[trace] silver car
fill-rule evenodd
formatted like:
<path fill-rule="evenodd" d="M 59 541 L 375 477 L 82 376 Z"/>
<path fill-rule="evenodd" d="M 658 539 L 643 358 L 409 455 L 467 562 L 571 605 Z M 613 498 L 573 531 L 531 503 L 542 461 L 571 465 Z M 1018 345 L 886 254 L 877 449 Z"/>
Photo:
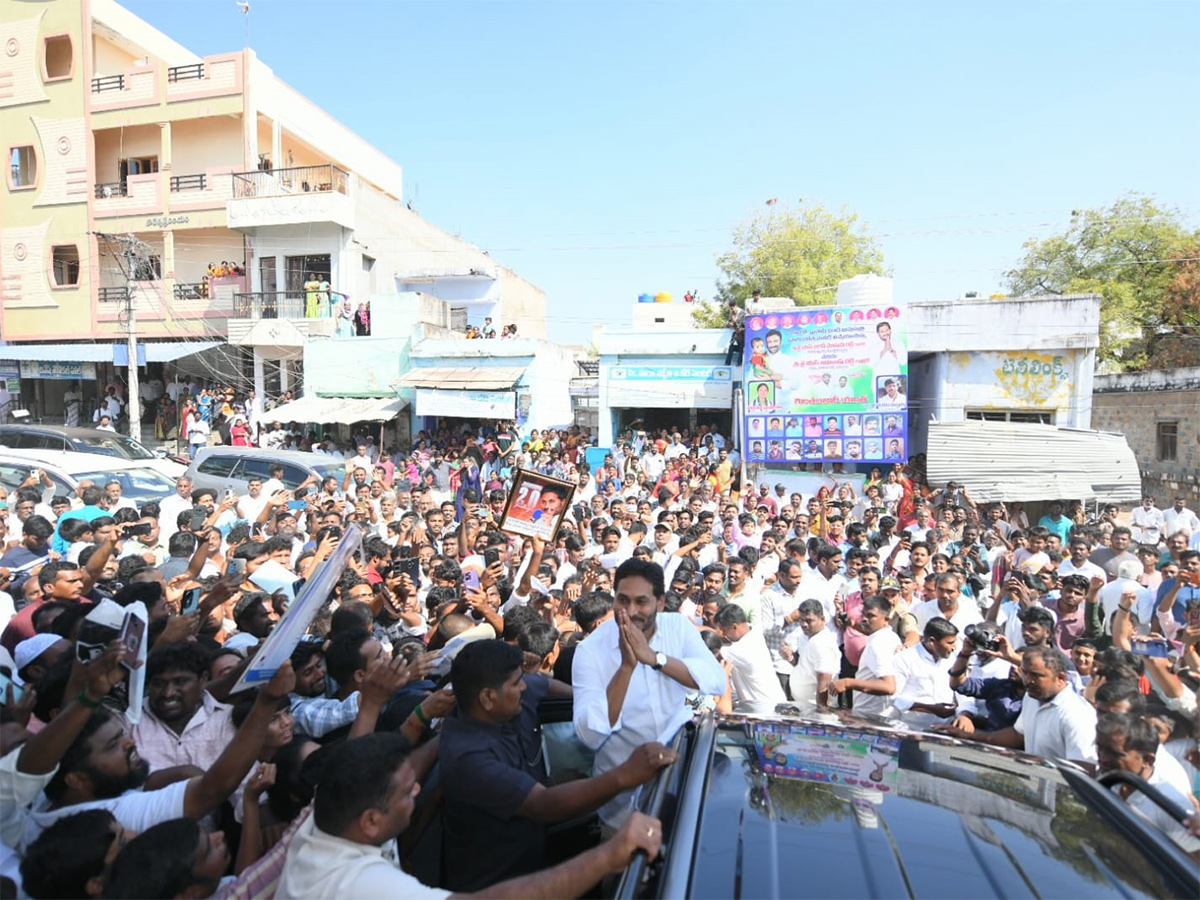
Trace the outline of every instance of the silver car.
<path fill-rule="evenodd" d="M 345 464 L 340 460 L 323 454 L 229 446 L 202 447 L 186 472 L 195 486 L 214 489 L 220 497 L 227 489 L 242 497 L 246 494 L 250 477 L 257 477 L 265 482 L 270 477 L 269 470 L 272 464 L 283 465 L 282 481 L 286 487 L 293 490 L 313 475 L 321 479 L 330 476 L 336 478 L 340 487 L 345 475 Z"/>

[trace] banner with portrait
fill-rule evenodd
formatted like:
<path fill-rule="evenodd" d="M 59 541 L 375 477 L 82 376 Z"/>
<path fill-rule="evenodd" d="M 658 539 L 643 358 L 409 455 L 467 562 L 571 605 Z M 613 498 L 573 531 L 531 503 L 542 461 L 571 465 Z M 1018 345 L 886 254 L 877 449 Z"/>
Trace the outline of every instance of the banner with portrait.
<path fill-rule="evenodd" d="M 746 458 L 751 463 L 780 464 L 838 462 L 849 463 L 906 461 L 908 453 L 907 426 L 908 372 L 906 310 L 900 303 L 875 305 L 801 308 L 749 315 L 746 320 L 744 371 Z"/>

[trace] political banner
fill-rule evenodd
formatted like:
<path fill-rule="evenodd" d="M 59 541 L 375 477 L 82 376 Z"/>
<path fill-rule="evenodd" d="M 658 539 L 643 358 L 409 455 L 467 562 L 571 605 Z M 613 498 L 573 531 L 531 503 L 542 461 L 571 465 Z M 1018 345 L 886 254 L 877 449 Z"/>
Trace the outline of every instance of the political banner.
<path fill-rule="evenodd" d="M 816 307 L 749 315 L 746 320 L 744 371 L 746 457 L 750 463 L 894 462 L 908 459 L 907 420 L 908 366 L 905 308 L 896 304 L 868 306 Z"/>

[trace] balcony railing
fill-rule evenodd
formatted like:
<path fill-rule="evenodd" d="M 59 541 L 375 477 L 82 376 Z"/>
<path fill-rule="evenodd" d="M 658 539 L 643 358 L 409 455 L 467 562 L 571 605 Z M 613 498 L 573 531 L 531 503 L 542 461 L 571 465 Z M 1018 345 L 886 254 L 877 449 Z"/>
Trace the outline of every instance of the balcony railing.
<path fill-rule="evenodd" d="M 233 318 L 265 319 L 307 319 L 307 300 L 305 290 L 289 291 L 235 293 L 233 303 Z M 331 307 L 342 302 L 347 295 L 334 291 L 328 291 L 329 300 L 324 306 L 326 319 Z"/>
<path fill-rule="evenodd" d="M 98 199 L 127 196 L 127 183 L 123 181 L 118 182 L 100 183 L 95 184 L 95 197 Z"/>
<path fill-rule="evenodd" d="M 193 300 L 206 299 L 208 295 L 207 285 L 201 281 L 196 283 L 175 283 L 173 290 L 173 295 L 175 300 Z"/>
<path fill-rule="evenodd" d="M 286 291 L 284 292 L 268 292 L 234 293 L 234 310 L 233 317 L 253 319 L 305 318 L 306 302 L 304 291 Z"/>
<path fill-rule="evenodd" d="M 127 298 L 127 289 L 124 287 L 100 287 L 98 290 L 98 300 L 102 303 L 116 303 L 125 302 Z"/>
<path fill-rule="evenodd" d="M 349 173 L 335 165 L 322 165 L 276 169 L 270 172 L 262 171 L 233 173 L 233 189 L 235 198 L 283 196 L 301 193 L 313 193 L 334 192 L 348 194 Z"/>
<path fill-rule="evenodd" d="M 125 85 L 124 75 L 115 75 L 92 78 L 92 93 L 99 93 L 116 90 L 123 90 Z"/>
<path fill-rule="evenodd" d="M 203 80 L 205 76 L 205 67 L 203 63 L 191 64 L 171 67 L 167 69 L 168 82 L 176 82 L 196 80 Z"/>
<path fill-rule="evenodd" d="M 173 176 L 170 179 L 170 192 L 176 192 L 199 190 L 206 190 L 206 174 L 189 174 L 191 175 Z"/>

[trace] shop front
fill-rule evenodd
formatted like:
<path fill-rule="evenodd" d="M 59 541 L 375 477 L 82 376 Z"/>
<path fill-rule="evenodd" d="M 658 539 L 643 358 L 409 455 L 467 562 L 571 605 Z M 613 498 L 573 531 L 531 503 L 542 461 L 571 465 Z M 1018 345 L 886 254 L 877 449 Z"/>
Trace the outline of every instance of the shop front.
<path fill-rule="evenodd" d="M 734 432 L 733 407 L 734 368 L 723 363 L 730 333 L 722 330 L 693 330 L 686 332 L 651 332 L 629 329 L 607 329 L 596 339 L 600 354 L 599 377 L 599 446 L 608 448 L 625 430 L 695 430 L 703 425 L 729 438 Z"/>

